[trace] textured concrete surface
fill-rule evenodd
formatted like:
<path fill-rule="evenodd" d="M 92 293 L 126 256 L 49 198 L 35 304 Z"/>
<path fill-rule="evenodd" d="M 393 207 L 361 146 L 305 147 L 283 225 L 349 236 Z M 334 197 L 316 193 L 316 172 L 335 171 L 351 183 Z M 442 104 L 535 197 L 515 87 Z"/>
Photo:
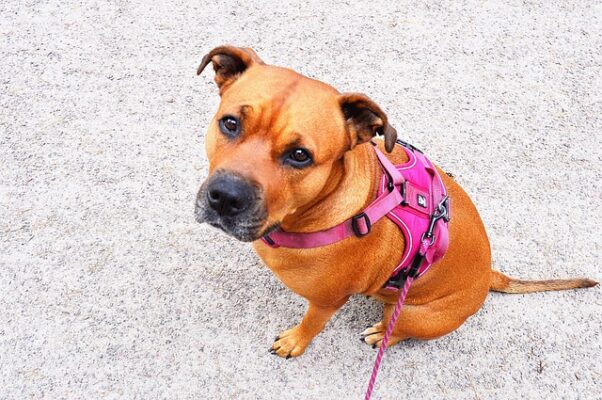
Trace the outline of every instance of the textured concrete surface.
<path fill-rule="evenodd" d="M 600 280 L 602 195 L 602 6 L 599 1 L 346 2 L 214 1 L 204 3 L 124 1 L 103 2 L 0 1 L 0 399 L 98 399 L 360 399 L 376 352 L 359 342 L 357 334 L 380 317 L 378 306 L 363 298 L 352 299 L 299 359 L 284 361 L 266 352 L 276 334 L 299 321 L 305 305 L 263 267 L 249 247 L 193 220 L 193 198 L 207 166 L 203 150 L 204 132 L 219 99 L 210 72 L 197 79 L 194 72 L 204 52 L 224 42 L 254 47 L 267 62 L 290 67 L 347 91 L 364 91 L 383 106 L 403 138 L 426 150 L 433 160 L 454 174 L 478 204 L 490 235 L 496 268 L 523 278 L 588 276 Z M 386 354 L 375 397 L 385 399 L 437 399 L 602 398 L 602 302 L 599 289 L 527 295 L 491 295 L 483 309 L 455 333 L 436 341 L 403 343 Z"/>

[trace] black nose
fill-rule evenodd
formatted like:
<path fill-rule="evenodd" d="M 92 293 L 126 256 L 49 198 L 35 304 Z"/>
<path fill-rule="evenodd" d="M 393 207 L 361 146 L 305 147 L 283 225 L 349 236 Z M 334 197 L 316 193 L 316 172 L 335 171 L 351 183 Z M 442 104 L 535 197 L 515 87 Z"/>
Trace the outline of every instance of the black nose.
<path fill-rule="evenodd" d="M 254 187 L 243 178 L 231 175 L 222 175 L 214 177 L 207 187 L 207 198 L 209 206 L 215 210 L 222 216 L 233 216 L 242 212 L 249 208 L 253 200 Z"/>

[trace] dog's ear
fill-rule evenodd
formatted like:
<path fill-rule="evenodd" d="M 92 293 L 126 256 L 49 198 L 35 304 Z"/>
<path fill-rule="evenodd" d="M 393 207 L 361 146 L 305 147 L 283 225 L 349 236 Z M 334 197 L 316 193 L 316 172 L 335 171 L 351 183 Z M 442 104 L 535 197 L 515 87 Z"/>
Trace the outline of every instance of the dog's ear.
<path fill-rule="evenodd" d="M 265 64 L 251 48 L 242 48 L 231 46 L 220 46 L 215 48 L 204 56 L 197 70 L 197 75 L 200 75 L 207 65 L 211 62 L 215 72 L 215 81 L 219 88 L 221 95 L 226 88 L 231 84 L 246 70 L 251 66 L 255 64 Z"/>
<path fill-rule="evenodd" d="M 386 115 L 377 104 L 364 94 L 356 93 L 345 93 L 339 96 L 339 103 L 348 128 L 351 141 L 351 148 L 358 144 L 366 142 L 376 135 L 384 135 L 385 141 L 385 148 L 389 153 L 393 150 L 397 136 L 396 130 L 388 123 L 388 119 Z"/>

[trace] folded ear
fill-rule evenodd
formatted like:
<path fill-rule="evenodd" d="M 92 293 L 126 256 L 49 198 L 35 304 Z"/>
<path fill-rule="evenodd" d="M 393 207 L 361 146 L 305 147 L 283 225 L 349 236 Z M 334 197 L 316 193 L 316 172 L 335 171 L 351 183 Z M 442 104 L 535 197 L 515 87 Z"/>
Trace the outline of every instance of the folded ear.
<path fill-rule="evenodd" d="M 363 94 L 357 93 L 343 93 L 338 100 L 347 125 L 350 136 L 352 149 L 356 145 L 366 142 L 376 135 L 384 135 L 385 139 L 385 148 L 389 153 L 393 150 L 397 136 L 396 130 L 388 123 L 388 119 L 386 115 L 375 102 Z"/>
<path fill-rule="evenodd" d="M 215 48 L 204 56 L 197 70 L 197 75 L 200 75 L 207 65 L 212 62 L 215 73 L 215 81 L 220 90 L 220 94 L 242 74 L 246 69 L 255 64 L 265 64 L 251 48 L 242 48 L 230 46 L 221 46 Z"/>

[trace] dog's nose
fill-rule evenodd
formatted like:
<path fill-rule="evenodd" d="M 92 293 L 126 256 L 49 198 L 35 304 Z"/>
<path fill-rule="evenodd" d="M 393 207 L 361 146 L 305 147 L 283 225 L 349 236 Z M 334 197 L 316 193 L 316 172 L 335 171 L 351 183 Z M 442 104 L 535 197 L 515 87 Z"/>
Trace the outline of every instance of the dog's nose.
<path fill-rule="evenodd" d="M 207 191 L 207 198 L 209 206 L 222 216 L 233 216 L 246 210 L 252 202 L 254 190 L 252 186 L 242 178 L 228 175 L 216 177 L 208 186 Z"/>

